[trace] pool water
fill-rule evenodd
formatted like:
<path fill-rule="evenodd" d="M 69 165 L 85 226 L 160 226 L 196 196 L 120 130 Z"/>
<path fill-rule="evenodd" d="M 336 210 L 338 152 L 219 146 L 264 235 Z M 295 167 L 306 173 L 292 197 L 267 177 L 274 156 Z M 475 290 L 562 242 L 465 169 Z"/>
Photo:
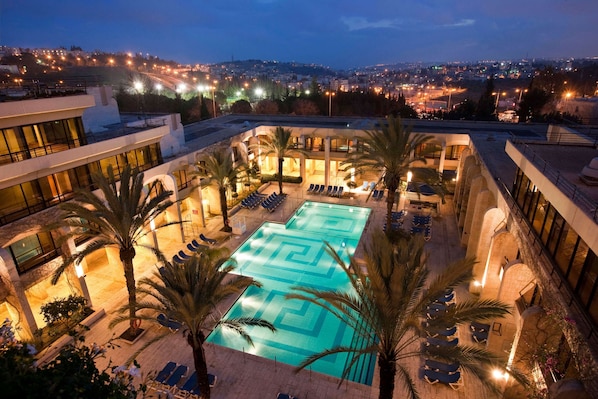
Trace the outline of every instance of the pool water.
<path fill-rule="evenodd" d="M 305 202 L 285 225 L 266 221 L 232 256 L 237 262 L 235 273 L 253 277 L 262 284 L 261 288 L 250 286 L 231 308 L 225 317 L 258 317 L 273 323 L 278 330 L 274 333 L 264 328 L 252 327 L 246 328 L 255 346 L 250 345 L 237 334 L 226 329 L 216 328 L 206 340 L 210 342 L 287 364 L 297 366 L 310 355 L 339 346 L 351 346 L 360 336 L 336 317 L 320 307 L 301 300 L 288 300 L 284 297 L 295 286 L 305 286 L 325 290 L 352 290 L 346 275 L 324 248 L 324 240 L 330 244 L 345 261 L 354 253 L 370 213 L 370 209 L 333 204 Z M 309 369 L 339 378 L 350 360 L 349 354 L 338 354 L 325 357 L 312 364 Z M 371 385 L 375 359 L 373 355 L 362 359 L 347 378 L 352 381 Z"/>

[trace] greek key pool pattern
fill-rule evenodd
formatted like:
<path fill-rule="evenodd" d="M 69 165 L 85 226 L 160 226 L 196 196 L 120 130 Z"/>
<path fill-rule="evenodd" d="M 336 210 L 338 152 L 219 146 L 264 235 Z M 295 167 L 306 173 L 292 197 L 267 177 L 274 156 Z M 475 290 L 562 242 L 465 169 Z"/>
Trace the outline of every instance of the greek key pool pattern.
<path fill-rule="evenodd" d="M 363 208 L 306 202 L 285 225 L 265 222 L 232 256 L 237 262 L 236 273 L 253 277 L 262 284 L 262 288 L 250 287 L 231 308 L 226 317 L 257 317 L 272 322 L 277 328 L 275 334 L 264 328 L 251 328 L 247 330 L 255 345 L 250 345 L 236 334 L 225 329 L 217 329 L 208 337 L 208 341 L 291 365 L 298 365 L 310 355 L 342 345 L 349 346 L 354 338 L 354 331 L 321 307 L 298 300 L 288 300 L 284 297 L 295 286 L 307 286 L 319 289 L 332 289 L 347 290 L 351 289 L 345 274 L 323 248 L 325 240 L 346 260 L 352 255 L 358 243 L 370 212 L 369 208 Z M 312 365 L 312 370 L 340 378 L 347 362 L 347 354 L 326 356 Z M 364 366 L 372 369 L 353 373 L 351 380 L 370 385 L 373 373 L 372 358 Z"/>

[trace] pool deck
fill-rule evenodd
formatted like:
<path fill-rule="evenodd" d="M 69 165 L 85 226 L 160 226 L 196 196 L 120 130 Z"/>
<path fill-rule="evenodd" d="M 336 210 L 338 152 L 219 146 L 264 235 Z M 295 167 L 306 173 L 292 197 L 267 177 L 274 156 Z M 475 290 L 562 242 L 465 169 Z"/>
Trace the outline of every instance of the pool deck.
<path fill-rule="evenodd" d="M 288 393 L 301 399 L 328 398 L 357 399 L 378 397 L 378 374 L 376 370 L 372 387 L 345 381 L 339 386 L 339 380 L 325 375 L 305 370 L 295 374 L 293 367 L 208 343 L 205 347 L 209 371 L 218 376 L 218 382 L 211 392 L 211 397 L 216 399 L 237 398 L 251 399 L 276 398 L 278 392 Z M 220 240 L 220 245 L 234 251 L 265 221 L 285 222 L 305 200 L 328 202 L 370 207 L 372 212 L 355 255 L 359 258 L 363 253 L 363 244 L 369 242 L 370 231 L 384 224 L 386 201 L 366 201 L 366 193 L 357 188 L 353 194 L 346 193 L 342 199 L 306 194 L 307 184 L 300 185 L 284 184 L 284 190 L 289 196 L 275 212 L 269 213 L 261 207 L 251 210 L 241 209 L 232 216 L 245 220 L 247 230 L 240 236 L 230 236 L 220 231 L 222 220 L 220 216 L 210 217 L 202 231 L 207 237 L 215 237 Z M 86 335 L 86 342 L 103 344 L 125 329 L 125 325 L 118 326 L 112 331 L 108 327 L 113 309 L 126 302 L 127 295 L 124 285 L 112 279 L 103 278 L 101 265 L 93 265 L 98 272 L 88 273 L 87 282 L 96 308 L 105 308 L 107 316 L 95 323 Z M 430 255 L 429 266 L 433 272 L 440 270 L 448 263 L 463 257 L 466 251 L 458 243 L 458 234 L 450 197 L 446 204 L 441 206 L 440 215 L 433 218 L 432 237 L 425 245 Z M 137 356 L 143 375 L 160 370 L 169 360 L 194 368 L 192 354 L 180 331 L 154 344 Z M 465 383 L 458 391 L 439 384 L 431 385 L 416 377 L 422 361 L 416 358 L 409 362 L 409 368 L 413 370 L 417 387 L 422 398 L 454 399 L 475 397 L 491 399 L 495 397 L 482 390 L 480 383 L 466 375 L 462 378 Z M 138 342 L 130 344 L 119 341 L 117 347 L 107 349 L 105 358 L 98 359 L 98 367 L 122 364 L 148 340 L 160 332 L 157 326 L 141 325 L 147 329 Z M 158 232 L 160 248 L 168 258 L 186 246 L 170 234 Z M 154 271 L 154 261 L 147 255 L 140 253 L 136 262 L 136 280 Z M 277 190 L 277 185 L 272 184 L 261 191 L 267 195 Z M 232 298 L 221 307 L 223 314 L 237 298 Z M 404 397 L 398 383 L 395 390 L 395 398 Z M 150 391 L 148 397 L 158 398 L 156 391 Z M 464 331 L 460 336 L 467 340 L 468 334 Z"/>

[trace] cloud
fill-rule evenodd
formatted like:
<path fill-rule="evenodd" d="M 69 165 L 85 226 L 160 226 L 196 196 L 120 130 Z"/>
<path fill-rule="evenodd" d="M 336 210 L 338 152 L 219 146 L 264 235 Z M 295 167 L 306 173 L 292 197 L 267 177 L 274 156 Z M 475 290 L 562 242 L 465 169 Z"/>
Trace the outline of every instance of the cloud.
<path fill-rule="evenodd" d="M 341 17 L 341 21 L 347 26 L 349 31 L 354 31 L 368 29 L 399 29 L 403 23 L 397 20 L 384 19 L 376 21 L 369 21 L 362 17 Z"/>
<path fill-rule="evenodd" d="M 369 29 L 406 29 L 427 30 L 450 28 L 457 28 L 470 26 L 474 25 L 476 21 L 473 19 L 463 19 L 449 24 L 435 25 L 419 20 L 382 19 L 375 21 L 370 21 L 362 17 L 341 17 L 341 22 L 346 25 L 349 31 L 355 31 Z"/>
<path fill-rule="evenodd" d="M 455 22 L 456 23 L 442 25 L 442 27 L 452 28 L 453 27 L 462 27 L 471 26 L 475 24 L 475 20 L 473 19 L 462 19 L 462 20 Z"/>

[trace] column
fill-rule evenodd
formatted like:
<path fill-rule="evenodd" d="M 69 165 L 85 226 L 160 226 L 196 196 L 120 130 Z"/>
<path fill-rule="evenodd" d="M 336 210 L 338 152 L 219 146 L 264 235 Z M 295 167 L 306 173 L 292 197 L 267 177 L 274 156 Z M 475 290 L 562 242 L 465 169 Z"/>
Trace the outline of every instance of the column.
<path fill-rule="evenodd" d="M 6 249 L 0 247 L 0 275 L 4 281 L 9 292 L 7 296 L 8 310 L 11 315 L 12 321 L 19 324 L 12 324 L 15 328 L 15 332 L 19 337 L 20 340 L 33 340 L 34 334 L 38 329 L 33 313 L 26 296 L 25 291 L 16 267 L 12 258 Z"/>
<path fill-rule="evenodd" d="M 324 140 L 325 148 L 325 157 L 324 155 L 325 168 L 324 175 L 325 179 L 324 183 L 326 186 L 330 185 L 330 145 L 331 139 L 328 135 Z"/>
<path fill-rule="evenodd" d="M 442 173 L 444 169 L 444 165 L 446 156 L 446 142 L 443 142 L 441 146 L 441 152 L 440 156 L 439 165 L 438 169 L 439 173 Z"/>

